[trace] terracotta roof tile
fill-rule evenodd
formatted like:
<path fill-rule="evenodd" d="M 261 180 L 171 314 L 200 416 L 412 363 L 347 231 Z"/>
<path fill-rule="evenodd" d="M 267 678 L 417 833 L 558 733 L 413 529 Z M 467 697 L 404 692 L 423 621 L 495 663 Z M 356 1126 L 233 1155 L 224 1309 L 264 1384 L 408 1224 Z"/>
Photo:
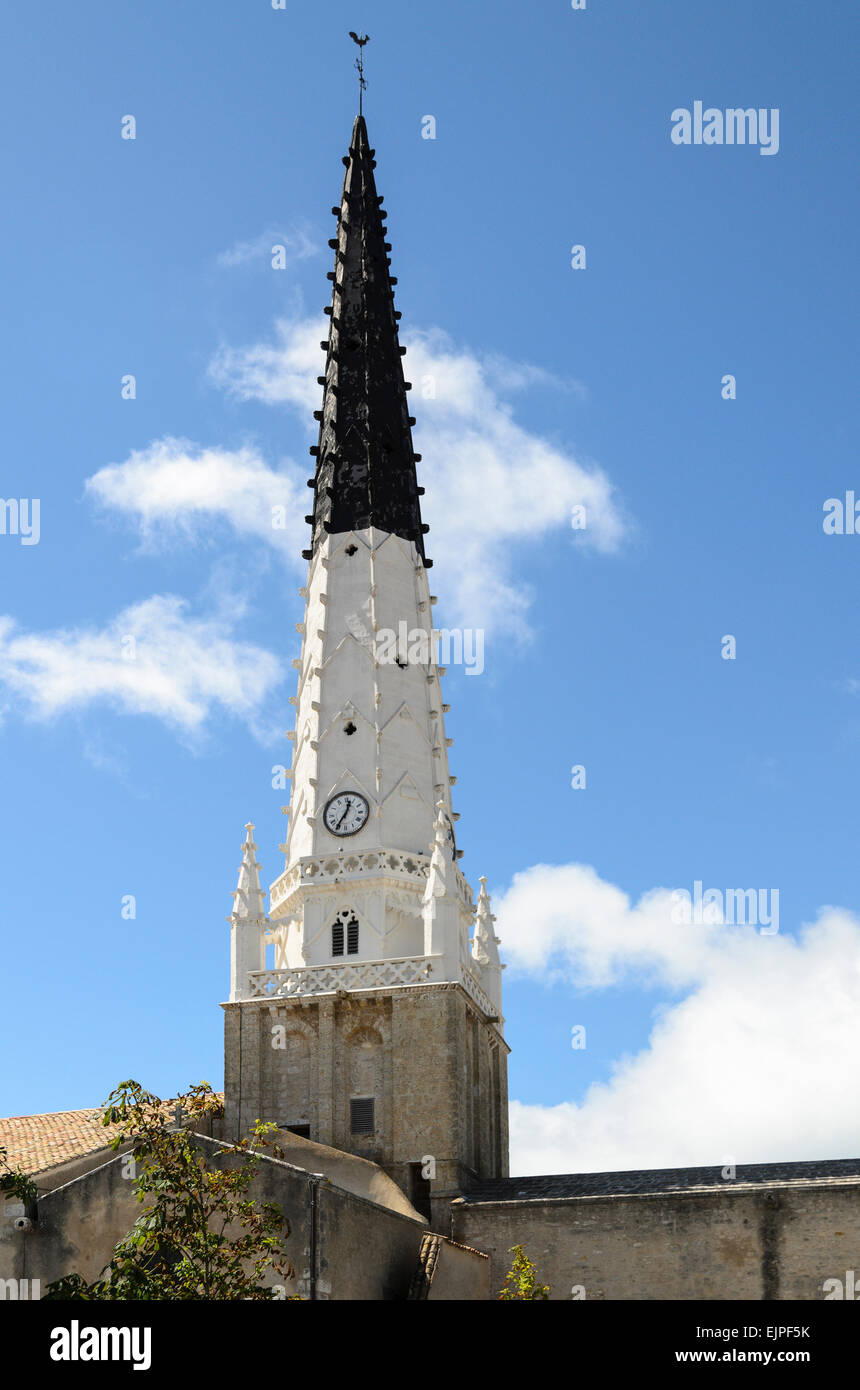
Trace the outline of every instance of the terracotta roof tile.
<path fill-rule="evenodd" d="M 38 1115 L 0 1118 L 0 1146 L 7 1150 L 6 1162 L 12 1167 L 19 1167 L 29 1175 L 34 1175 L 107 1146 L 111 1136 L 102 1124 L 103 1109 L 83 1109 Z"/>
<path fill-rule="evenodd" d="M 35 1115 L 0 1118 L 0 1148 L 7 1149 L 6 1162 L 12 1168 L 20 1167 L 28 1175 L 34 1176 L 62 1164 L 108 1147 L 115 1131 L 102 1126 L 104 1107 Z M 165 1109 L 172 1110 L 176 1102 L 169 1100 L 163 1102 Z M 216 1100 L 223 1102 L 223 1093 L 215 1093 Z"/>

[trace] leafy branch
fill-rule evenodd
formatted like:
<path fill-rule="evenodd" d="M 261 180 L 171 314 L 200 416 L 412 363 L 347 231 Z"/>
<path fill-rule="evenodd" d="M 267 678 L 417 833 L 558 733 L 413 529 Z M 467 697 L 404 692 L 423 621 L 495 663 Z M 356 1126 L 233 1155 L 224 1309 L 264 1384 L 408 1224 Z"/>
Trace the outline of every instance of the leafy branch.
<path fill-rule="evenodd" d="M 506 1276 L 505 1283 L 499 1294 L 499 1301 L 532 1300 L 545 1300 L 549 1298 L 550 1286 L 537 1284 L 536 1265 L 525 1255 L 522 1245 L 516 1245 L 507 1251 L 514 1255 L 513 1263 Z"/>
<path fill-rule="evenodd" d="M 106 1102 L 103 1124 L 114 1131 L 110 1146 L 114 1151 L 129 1143 L 124 1159 L 143 1210 L 129 1233 L 116 1246 L 111 1260 L 92 1284 L 74 1272 L 48 1286 L 44 1298 L 69 1300 L 270 1300 L 274 1294 L 263 1278 L 274 1273 L 286 1282 L 294 1272 L 282 1249 L 291 1228 L 277 1203 L 256 1203 L 248 1193 L 259 1171 L 259 1154 L 266 1148 L 280 1154 L 271 1137 L 277 1126 L 258 1121 L 249 1137 L 209 1155 L 192 1134 L 202 1120 L 221 1112 L 220 1101 L 206 1082 L 194 1086 L 171 1102 L 163 1101 L 130 1079 L 116 1088 Z"/>

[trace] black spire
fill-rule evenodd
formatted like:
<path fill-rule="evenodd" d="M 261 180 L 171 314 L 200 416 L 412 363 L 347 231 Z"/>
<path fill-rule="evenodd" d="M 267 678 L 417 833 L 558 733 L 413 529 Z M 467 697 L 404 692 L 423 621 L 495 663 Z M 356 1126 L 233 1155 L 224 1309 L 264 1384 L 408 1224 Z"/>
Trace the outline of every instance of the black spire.
<path fill-rule="evenodd" d="M 406 350 L 399 345 L 393 287 L 397 280 L 390 276 L 381 198 L 376 195 L 373 154 L 362 114 L 354 122 L 340 208 L 331 209 L 338 217 L 337 236 L 329 242 L 335 251 L 335 271 L 328 274 L 333 283 L 330 338 L 321 345 L 327 352 L 322 409 L 314 414 L 320 421 L 319 443 L 310 452 L 317 457 L 316 477 L 308 482 L 314 487 L 313 532 L 311 555 L 325 533 L 341 533 L 372 526 L 414 541 L 424 563 L 423 536 L 428 527 L 422 526 L 415 463 L 421 456 L 414 454 L 406 392 L 401 359 Z"/>

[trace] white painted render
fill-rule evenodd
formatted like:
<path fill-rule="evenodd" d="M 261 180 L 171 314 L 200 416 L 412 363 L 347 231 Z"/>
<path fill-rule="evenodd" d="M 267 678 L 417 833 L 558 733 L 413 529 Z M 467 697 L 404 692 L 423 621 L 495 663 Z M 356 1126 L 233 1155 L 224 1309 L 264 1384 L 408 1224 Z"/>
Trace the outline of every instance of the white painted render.
<path fill-rule="evenodd" d="M 414 543 L 372 528 L 324 537 L 310 561 L 299 659 L 295 728 L 288 736 L 293 747 L 284 870 L 271 887 L 270 922 L 261 917 L 261 903 L 232 919 L 231 998 L 310 993 L 338 987 L 352 988 L 462 980 L 488 1013 L 501 1014 L 501 976 L 494 936 L 487 947 L 488 897 L 484 908 L 482 946 L 476 955 L 469 938 L 476 911 L 472 891 L 453 855 L 454 814 L 440 674 L 432 659 L 433 604 L 426 572 Z M 334 795 L 355 791 L 367 801 L 370 814 L 357 834 L 337 837 L 324 823 L 324 809 Z M 422 656 L 396 665 L 379 636 L 387 632 L 426 633 Z M 332 924 L 353 917 L 359 924 L 359 953 L 332 957 Z M 240 873 L 240 891 L 246 893 L 256 874 L 252 850 Z M 276 978 L 265 970 L 265 944 L 273 945 Z"/>

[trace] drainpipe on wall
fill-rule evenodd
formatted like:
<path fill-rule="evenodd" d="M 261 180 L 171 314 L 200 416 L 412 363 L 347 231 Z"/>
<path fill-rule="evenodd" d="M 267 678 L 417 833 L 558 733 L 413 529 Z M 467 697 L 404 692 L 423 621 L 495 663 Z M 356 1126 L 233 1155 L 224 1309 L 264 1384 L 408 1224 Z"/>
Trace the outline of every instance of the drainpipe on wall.
<path fill-rule="evenodd" d="M 243 1063 L 242 1051 L 243 1037 L 243 1011 L 240 1006 L 239 1013 L 239 1026 L 238 1089 L 237 1108 L 236 1143 L 240 1140 L 242 1129 L 242 1097 Z"/>
<path fill-rule="evenodd" d="M 780 1296 L 780 1274 L 781 1202 L 778 1193 L 770 1192 L 765 1196 L 761 1211 L 760 1225 L 762 1290 L 761 1299 L 767 1301 L 778 1300 Z"/>
<path fill-rule="evenodd" d="M 310 1174 L 308 1183 L 310 1198 L 309 1266 L 309 1301 L 317 1301 L 317 1276 L 319 1233 L 319 1184 L 324 1174 Z"/>

